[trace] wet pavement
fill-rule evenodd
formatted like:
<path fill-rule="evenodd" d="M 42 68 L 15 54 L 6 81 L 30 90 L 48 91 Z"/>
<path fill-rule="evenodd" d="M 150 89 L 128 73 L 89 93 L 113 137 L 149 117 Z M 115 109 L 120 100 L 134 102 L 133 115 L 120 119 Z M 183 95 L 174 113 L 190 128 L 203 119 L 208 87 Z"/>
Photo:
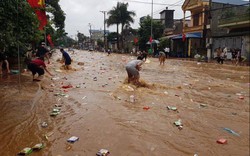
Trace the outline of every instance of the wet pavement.
<path fill-rule="evenodd" d="M 24 72 L 20 77 L 21 83 L 18 83 L 18 75 L 3 76 L 0 80 L 0 156 L 13 156 L 26 147 L 31 147 L 38 143 L 45 143 L 45 148 L 30 154 L 36 156 L 89 156 L 94 155 L 101 149 L 108 149 L 113 156 L 154 156 L 165 155 L 192 156 L 196 154 L 200 156 L 212 156 L 230 155 L 249 156 L 249 67 L 216 64 L 212 63 L 198 63 L 194 61 L 184 61 L 173 59 L 167 59 L 165 66 L 160 66 L 157 58 L 151 58 L 142 66 L 141 75 L 142 86 L 138 87 L 126 83 L 127 74 L 124 67 L 128 61 L 137 57 L 120 54 L 112 54 L 108 57 L 105 53 L 81 51 L 76 50 L 74 54 L 70 52 L 73 59 L 72 70 L 64 71 L 58 61 L 61 57 L 58 50 L 53 56 L 52 64 L 48 64 L 48 69 L 54 74 L 53 78 L 46 73 L 42 82 L 32 82 L 31 72 Z M 73 143 L 66 142 L 72 136 L 76 136 L 80 139 Z M 51 116 L 54 107 L 59 109 L 59 115 Z M 216 143 L 220 139 L 227 139 L 227 144 Z M 135 101 L 130 103 L 130 95 L 134 95 Z M 180 126 L 174 124 L 177 120 Z"/>

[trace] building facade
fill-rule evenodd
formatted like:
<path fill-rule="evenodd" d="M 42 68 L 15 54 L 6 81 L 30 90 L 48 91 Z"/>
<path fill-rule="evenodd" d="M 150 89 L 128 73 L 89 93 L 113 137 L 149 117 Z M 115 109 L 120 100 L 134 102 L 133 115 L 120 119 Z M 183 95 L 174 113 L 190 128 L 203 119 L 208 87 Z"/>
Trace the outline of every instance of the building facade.
<path fill-rule="evenodd" d="M 216 48 L 220 47 L 222 48 L 226 46 L 230 55 L 230 49 L 236 48 L 242 50 L 242 55 L 248 55 L 249 51 L 249 13 L 246 13 L 249 7 L 249 3 L 245 1 L 239 0 L 185 0 L 182 6 L 183 14 L 184 12 L 183 25 L 183 32 L 182 39 L 185 38 L 183 52 L 188 57 L 192 57 L 197 53 L 201 55 L 205 56 L 209 59 L 215 57 L 216 55 L 214 52 Z M 190 18 L 191 22 L 191 26 L 187 24 L 185 20 Z M 190 11 L 191 16 L 186 18 L 186 12 Z M 181 36 L 177 37 L 172 39 L 181 39 Z"/>
<path fill-rule="evenodd" d="M 211 6 L 211 17 L 212 15 L 211 24 L 212 48 L 212 52 L 214 52 L 216 48 L 221 47 L 227 47 L 229 54 L 234 49 L 241 49 L 241 55 L 245 56 L 249 58 L 249 40 L 250 34 L 249 36 L 250 30 L 249 32 L 250 27 L 249 10 L 249 3 L 243 1 L 237 0 L 238 1 L 233 1 L 230 3 L 219 3 L 222 1 L 216 0 L 218 1 L 212 3 Z M 212 55 L 215 57 L 216 55 L 217 54 Z M 230 55 L 229 55 L 229 59 L 230 59 Z"/>

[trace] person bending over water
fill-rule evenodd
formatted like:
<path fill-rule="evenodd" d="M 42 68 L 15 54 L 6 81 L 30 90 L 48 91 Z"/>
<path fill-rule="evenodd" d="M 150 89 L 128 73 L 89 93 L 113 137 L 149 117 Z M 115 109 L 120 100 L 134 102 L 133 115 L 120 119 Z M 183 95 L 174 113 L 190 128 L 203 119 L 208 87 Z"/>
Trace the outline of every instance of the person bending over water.
<path fill-rule="evenodd" d="M 141 70 L 143 62 L 142 60 L 133 60 L 129 62 L 128 62 L 125 67 L 128 75 L 128 83 L 132 82 L 133 83 L 136 85 L 140 84 L 139 83 L 140 76 L 139 71 Z"/>

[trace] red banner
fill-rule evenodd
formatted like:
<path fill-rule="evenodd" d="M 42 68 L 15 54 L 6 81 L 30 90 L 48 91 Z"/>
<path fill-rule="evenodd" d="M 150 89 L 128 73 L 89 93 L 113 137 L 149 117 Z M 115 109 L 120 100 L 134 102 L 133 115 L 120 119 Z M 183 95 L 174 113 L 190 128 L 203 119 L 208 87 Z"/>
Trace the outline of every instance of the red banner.
<path fill-rule="evenodd" d="M 149 42 L 152 43 L 153 39 L 152 40 L 152 36 L 150 36 Z"/>
<path fill-rule="evenodd" d="M 183 43 L 186 39 L 186 36 L 183 32 L 182 37 L 182 38 Z"/>
<path fill-rule="evenodd" d="M 54 47 L 54 45 L 52 41 L 51 36 L 49 33 L 47 36 L 47 39 L 51 47 Z"/>
<path fill-rule="evenodd" d="M 134 38 L 134 42 L 135 44 L 138 43 L 138 38 Z"/>
<path fill-rule="evenodd" d="M 37 16 L 39 21 L 40 21 L 39 30 L 43 30 L 44 26 L 46 26 L 47 22 L 47 19 L 45 9 L 45 0 L 27 0 L 31 7 L 35 9 L 35 12 Z"/>

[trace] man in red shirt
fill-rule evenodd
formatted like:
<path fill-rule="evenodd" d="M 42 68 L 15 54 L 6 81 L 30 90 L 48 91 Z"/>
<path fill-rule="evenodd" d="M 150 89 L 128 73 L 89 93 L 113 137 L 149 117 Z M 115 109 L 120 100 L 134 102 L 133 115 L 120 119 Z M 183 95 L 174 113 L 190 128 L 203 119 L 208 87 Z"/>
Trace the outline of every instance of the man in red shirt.
<path fill-rule="evenodd" d="M 43 59 L 45 58 L 41 57 L 39 58 L 37 58 L 33 60 L 28 64 L 28 68 L 32 73 L 33 77 L 33 81 L 40 81 L 39 77 L 43 75 L 44 75 L 44 69 L 48 74 L 49 72 L 49 75 L 53 76 L 47 69 Z M 39 76 L 38 76 L 36 80 L 34 77 L 37 72 Z"/>

